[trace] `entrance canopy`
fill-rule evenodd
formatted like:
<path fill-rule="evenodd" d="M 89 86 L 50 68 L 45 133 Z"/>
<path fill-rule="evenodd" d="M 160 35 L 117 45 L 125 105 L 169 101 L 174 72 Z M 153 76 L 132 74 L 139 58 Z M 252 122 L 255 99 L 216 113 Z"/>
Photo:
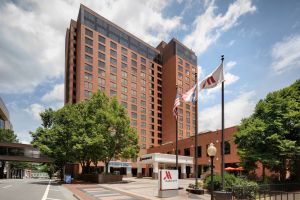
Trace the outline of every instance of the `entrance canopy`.
<path fill-rule="evenodd" d="M 138 162 L 145 164 L 152 164 L 156 162 L 159 163 L 163 163 L 176 164 L 176 155 L 172 154 L 171 154 L 153 153 L 151 154 L 146 154 L 138 158 Z M 178 163 L 180 164 L 193 165 L 194 161 L 193 162 L 193 157 L 185 156 L 178 155 Z"/>

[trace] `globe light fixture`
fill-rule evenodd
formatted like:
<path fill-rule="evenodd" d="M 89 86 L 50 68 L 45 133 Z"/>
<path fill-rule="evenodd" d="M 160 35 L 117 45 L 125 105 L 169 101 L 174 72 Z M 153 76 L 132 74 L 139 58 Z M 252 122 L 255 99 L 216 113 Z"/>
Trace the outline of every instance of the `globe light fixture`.
<path fill-rule="evenodd" d="M 211 160 L 211 167 L 210 165 L 211 171 L 211 200 L 213 200 L 213 192 L 214 188 L 213 179 L 213 170 L 214 166 L 213 164 L 213 160 L 216 154 L 217 150 L 213 143 L 210 143 L 210 144 L 207 150 L 207 154 L 208 154 Z"/>

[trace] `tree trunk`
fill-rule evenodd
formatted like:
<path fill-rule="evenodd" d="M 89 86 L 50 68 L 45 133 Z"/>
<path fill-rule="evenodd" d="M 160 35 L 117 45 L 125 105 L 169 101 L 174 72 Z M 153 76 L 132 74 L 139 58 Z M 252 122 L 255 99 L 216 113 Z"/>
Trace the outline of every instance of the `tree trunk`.
<path fill-rule="evenodd" d="M 262 176 L 263 180 L 262 180 L 264 184 L 265 180 L 265 165 L 262 165 L 263 169 L 262 167 Z"/>
<path fill-rule="evenodd" d="M 64 167 L 61 167 L 60 171 L 60 175 L 61 181 L 64 181 Z"/>
<path fill-rule="evenodd" d="M 105 172 L 107 175 L 108 171 L 108 166 L 109 162 L 105 162 Z"/>

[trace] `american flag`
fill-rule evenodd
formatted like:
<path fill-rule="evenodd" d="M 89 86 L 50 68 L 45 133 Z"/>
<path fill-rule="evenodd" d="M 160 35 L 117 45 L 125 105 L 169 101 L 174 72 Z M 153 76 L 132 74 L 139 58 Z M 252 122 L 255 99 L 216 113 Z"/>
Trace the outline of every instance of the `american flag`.
<path fill-rule="evenodd" d="M 177 120 L 178 112 L 178 108 L 180 105 L 180 97 L 178 93 L 178 89 L 176 92 L 176 97 L 174 102 L 173 113 L 174 116 Z"/>
<path fill-rule="evenodd" d="M 182 95 L 182 98 L 183 102 L 195 102 L 197 99 L 196 95 L 197 83 L 192 87 L 192 88 Z"/>

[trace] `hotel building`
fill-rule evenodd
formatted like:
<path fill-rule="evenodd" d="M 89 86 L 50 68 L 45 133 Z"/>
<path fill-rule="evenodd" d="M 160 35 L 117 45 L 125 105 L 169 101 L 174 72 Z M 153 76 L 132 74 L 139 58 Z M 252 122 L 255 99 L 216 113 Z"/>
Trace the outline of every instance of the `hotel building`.
<path fill-rule="evenodd" d="M 88 99 L 95 92 L 102 90 L 109 96 L 116 96 L 120 103 L 123 104 L 127 111 L 131 121 L 131 126 L 136 129 L 139 137 L 140 155 L 146 154 L 148 148 L 155 147 L 167 142 L 171 142 L 175 140 L 175 119 L 172 112 L 174 102 L 176 94 L 176 84 L 180 93 L 186 91 L 194 85 L 195 81 L 195 73 L 197 65 L 197 59 L 195 53 L 177 40 L 173 38 L 169 43 L 163 41 L 155 48 L 81 4 L 77 21 L 71 20 L 70 25 L 66 32 L 65 51 L 65 104 L 69 103 L 73 104 Z M 195 121 L 194 117 L 195 107 L 192 103 L 179 107 L 179 139 L 188 138 L 194 134 Z"/>

